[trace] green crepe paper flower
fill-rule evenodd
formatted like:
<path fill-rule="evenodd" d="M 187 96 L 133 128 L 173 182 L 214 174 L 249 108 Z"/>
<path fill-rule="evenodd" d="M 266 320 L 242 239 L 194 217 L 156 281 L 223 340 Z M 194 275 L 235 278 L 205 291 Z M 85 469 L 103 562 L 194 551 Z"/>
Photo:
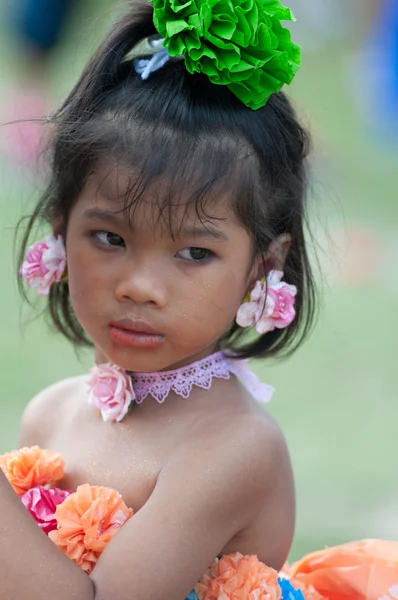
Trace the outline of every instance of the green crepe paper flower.
<path fill-rule="evenodd" d="M 290 84 L 300 66 L 300 47 L 292 42 L 289 30 L 282 26 L 281 20 L 294 21 L 293 13 L 278 0 L 153 0 L 155 26 L 160 35 L 165 38 L 164 44 L 168 49 L 170 56 L 184 56 L 186 68 L 192 74 L 196 72 L 206 74 L 214 84 L 226 85 L 245 105 L 255 110 L 265 105 L 271 94 L 280 90 L 284 84 Z"/>

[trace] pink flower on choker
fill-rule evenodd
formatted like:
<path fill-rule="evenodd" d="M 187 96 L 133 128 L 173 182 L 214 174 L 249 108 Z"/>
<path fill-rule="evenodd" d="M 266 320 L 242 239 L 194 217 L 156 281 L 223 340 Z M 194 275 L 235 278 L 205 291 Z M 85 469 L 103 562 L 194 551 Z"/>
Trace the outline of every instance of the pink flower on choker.
<path fill-rule="evenodd" d="M 124 370 L 112 364 L 102 364 L 96 366 L 90 371 L 91 377 L 88 383 L 89 387 L 89 403 L 93 405 L 100 410 L 103 421 L 115 421 L 120 422 L 126 415 L 131 404 L 136 398 L 131 379 Z"/>
<path fill-rule="evenodd" d="M 50 287 L 55 282 L 60 282 L 64 274 L 66 266 L 66 252 L 62 237 L 61 235 L 56 238 L 52 235 L 48 235 L 43 242 L 37 242 L 29 247 L 20 271 L 21 276 L 26 280 L 28 287 L 33 288 L 38 288 L 38 295 L 45 296 L 49 294 Z"/>
<path fill-rule="evenodd" d="M 257 332 L 262 335 L 277 328 L 280 329 L 287 327 L 295 318 L 295 312 L 294 305 L 297 288 L 282 281 L 283 272 L 275 270 L 270 272 L 267 278 L 267 283 L 258 281 L 255 286 L 250 295 L 250 300 L 242 304 L 238 311 L 236 320 L 238 325 L 242 327 L 254 326 Z"/>

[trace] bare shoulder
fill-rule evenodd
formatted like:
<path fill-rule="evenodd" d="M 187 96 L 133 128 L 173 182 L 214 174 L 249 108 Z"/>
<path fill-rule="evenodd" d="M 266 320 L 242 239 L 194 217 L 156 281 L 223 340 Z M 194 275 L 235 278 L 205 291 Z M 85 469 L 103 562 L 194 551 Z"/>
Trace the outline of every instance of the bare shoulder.
<path fill-rule="evenodd" d="M 178 446 L 169 459 L 174 468 L 177 462 L 189 471 L 195 463 L 195 474 L 203 478 L 212 477 L 212 473 L 216 474 L 223 492 L 232 494 L 234 492 L 236 500 L 247 508 L 247 516 L 251 522 L 263 510 L 264 500 L 279 491 L 280 482 L 284 481 L 291 487 L 292 473 L 288 448 L 283 434 L 275 419 L 264 410 L 260 409 L 252 411 L 236 411 L 214 413 L 199 422 L 186 438 L 185 443 Z M 168 472 L 168 460 L 166 462 L 163 472 Z"/>
<path fill-rule="evenodd" d="M 257 554 L 263 562 L 278 569 L 281 568 L 287 557 L 293 536 L 295 521 L 295 496 L 293 475 L 288 447 L 282 431 L 275 419 L 264 410 L 226 415 L 222 422 L 214 422 L 203 437 L 203 451 L 199 452 L 193 448 L 197 474 L 203 469 L 202 479 L 206 479 L 209 464 L 217 465 L 212 469 L 218 478 L 220 495 L 224 497 L 224 510 L 227 497 L 232 503 L 230 512 L 236 519 L 236 530 L 223 550 L 224 554 L 239 551 L 244 554 Z"/>
<path fill-rule="evenodd" d="M 85 381 L 85 376 L 79 376 L 62 380 L 46 388 L 36 395 L 28 404 L 24 411 L 20 428 L 19 441 L 19 447 L 35 445 L 45 445 L 49 433 L 53 428 L 55 419 L 59 420 L 66 405 L 70 406 L 70 399 L 78 396 L 84 391 Z"/>
<path fill-rule="evenodd" d="M 252 518 L 232 541 L 232 545 L 223 550 L 227 553 L 239 549 L 243 554 L 256 553 L 263 562 L 277 569 L 281 568 L 286 559 L 293 539 L 295 523 L 295 493 L 293 473 L 288 449 L 284 434 L 278 424 L 265 410 L 262 418 L 256 418 L 252 415 L 243 421 L 244 430 L 241 434 L 243 442 L 246 442 L 248 450 L 242 465 L 242 473 L 246 468 L 248 473 L 241 475 L 250 492 L 250 496 L 245 498 L 245 502 L 249 502 L 252 509 Z"/>
<path fill-rule="evenodd" d="M 223 422 L 222 430 L 218 429 L 218 435 L 214 442 L 219 449 L 218 453 L 221 460 L 233 463 L 235 477 L 238 473 L 244 479 L 255 480 L 250 484 L 251 492 L 258 492 L 260 501 L 264 492 L 268 493 L 282 474 L 289 478 L 291 474 L 290 458 L 284 434 L 275 419 L 264 410 L 249 413 L 228 415 Z M 252 495 L 253 501 L 256 496 Z"/>

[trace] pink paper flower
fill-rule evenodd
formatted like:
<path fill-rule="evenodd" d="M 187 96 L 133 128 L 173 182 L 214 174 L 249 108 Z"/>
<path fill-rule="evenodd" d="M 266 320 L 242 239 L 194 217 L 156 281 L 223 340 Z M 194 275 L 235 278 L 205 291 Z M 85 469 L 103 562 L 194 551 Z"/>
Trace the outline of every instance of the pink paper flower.
<path fill-rule="evenodd" d="M 26 492 L 21 498 L 22 502 L 42 530 L 47 534 L 51 531 L 57 529 L 57 521 L 55 517 L 56 507 L 64 501 L 73 491 L 67 491 L 56 488 L 47 489 L 42 486 L 37 486 Z"/>
<path fill-rule="evenodd" d="M 286 327 L 295 319 L 295 310 L 294 305 L 297 288 L 282 281 L 283 272 L 274 270 L 270 272 L 267 278 L 267 284 L 262 284 L 258 281 L 255 286 L 250 295 L 250 301 L 242 304 L 238 311 L 236 320 L 238 325 L 242 327 L 254 326 L 257 332 L 262 335 L 277 328 L 281 329 Z"/>
<path fill-rule="evenodd" d="M 93 405 L 101 411 L 103 421 L 121 421 L 126 415 L 130 405 L 135 399 L 135 394 L 132 385 L 131 379 L 123 369 L 111 364 L 102 364 L 95 367 L 91 370 L 91 377 L 89 381 L 89 403 Z"/>
<path fill-rule="evenodd" d="M 62 235 L 56 238 L 52 235 L 48 235 L 43 242 L 37 242 L 29 247 L 20 271 L 21 276 L 26 280 L 28 287 L 33 288 L 38 288 L 38 295 L 43 296 L 48 295 L 51 285 L 55 282 L 60 282 L 64 274 L 66 266 L 66 253 Z"/>

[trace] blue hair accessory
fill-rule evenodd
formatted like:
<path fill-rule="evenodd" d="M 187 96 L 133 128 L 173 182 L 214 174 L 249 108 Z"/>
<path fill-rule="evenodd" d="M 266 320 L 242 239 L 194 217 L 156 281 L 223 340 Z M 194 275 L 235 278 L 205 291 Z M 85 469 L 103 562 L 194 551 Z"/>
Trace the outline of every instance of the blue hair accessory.
<path fill-rule="evenodd" d="M 152 37 L 147 41 L 150 48 L 149 53 L 153 53 L 150 58 L 138 58 L 133 61 L 135 72 L 140 75 L 142 80 L 147 80 L 151 74 L 159 70 L 172 59 L 173 60 L 183 60 L 184 56 L 171 56 L 167 47 L 164 47 L 164 39 L 160 35 L 155 37 Z"/>
<path fill-rule="evenodd" d="M 167 48 L 163 48 L 156 52 L 151 58 L 147 59 L 134 59 L 134 65 L 135 71 L 140 75 L 142 80 L 147 80 L 151 73 L 161 69 L 171 58 Z"/>

